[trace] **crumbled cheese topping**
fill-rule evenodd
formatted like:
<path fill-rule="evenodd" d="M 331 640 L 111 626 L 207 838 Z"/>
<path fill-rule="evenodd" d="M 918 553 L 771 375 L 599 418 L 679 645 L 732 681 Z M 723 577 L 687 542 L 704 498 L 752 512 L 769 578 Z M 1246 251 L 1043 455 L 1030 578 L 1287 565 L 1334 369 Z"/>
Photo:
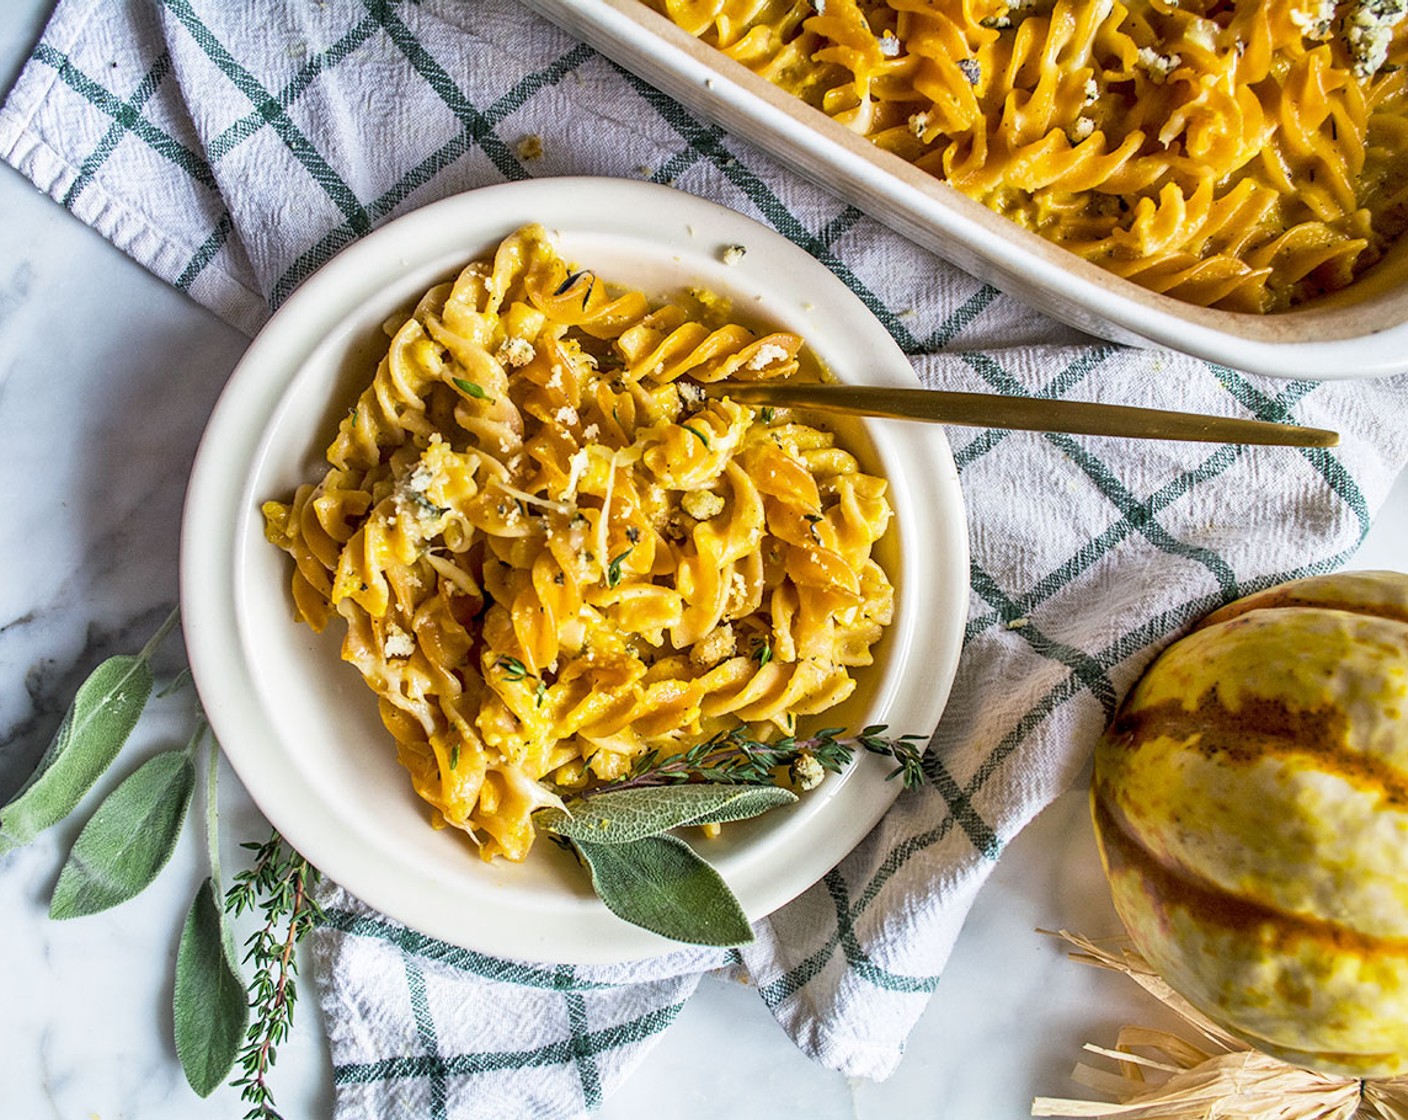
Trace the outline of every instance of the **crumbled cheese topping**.
<path fill-rule="evenodd" d="M 759 347 L 745 364 L 745 368 L 754 371 L 761 370 L 778 361 L 784 361 L 789 357 L 787 349 L 777 343 L 768 343 Z"/>
<path fill-rule="evenodd" d="M 682 405 L 687 409 L 695 408 L 704 403 L 706 399 L 705 389 L 696 382 L 688 380 L 679 380 L 674 383 Z"/>
<path fill-rule="evenodd" d="M 1153 48 L 1148 46 L 1139 48 L 1137 57 L 1140 65 L 1149 73 L 1150 77 L 1157 81 L 1163 81 L 1175 70 L 1181 65 L 1181 57 L 1176 54 L 1162 54 Z"/>
<path fill-rule="evenodd" d="M 576 409 L 569 405 L 564 404 L 555 412 L 554 417 L 556 421 L 564 426 L 570 426 L 576 424 L 579 418 Z"/>
<path fill-rule="evenodd" d="M 693 664 L 701 668 L 711 667 L 733 655 L 736 649 L 736 637 L 731 626 L 721 623 L 693 645 L 690 652 L 690 659 Z"/>
<path fill-rule="evenodd" d="M 699 490 L 686 492 L 681 499 L 681 505 L 685 512 L 697 520 L 708 520 L 722 512 L 726 504 L 722 496 L 707 490 Z M 735 579 L 741 578 L 735 574 Z"/>
<path fill-rule="evenodd" d="M 1094 133 L 1096 125 L 1092 118 L 1085 116 L 1080 116 L 1075 122 L 1070 131 L 1071 138 L 1077 143 L 1088 138 Z"/>
<path fill-rule="evenodd" d="M 416 646 L 415 640 L 398 625 L 394 622 L 388 622 L 385 629 L 384 642 L 383 646 L 385 654 L 388 658 L 408 658 L 415 652 Z"/>
<path fill-rule="evenodd" d="M 878 46 L 881 54 L 888 58 L 898 57 L 901 52 L 901 44 L 899 39 L 886 29 L 878 40 Z"/>
<path fill-rule="evenodd" d="M 1095 78 L 1092 76 L 1086 79 L 1084 90 L 1084 100 L 1087 105 L 1095 103 L 1099 97 L 1099 85 Z"/>
<path fill-rule="evenodd" d="M 965 58 L 957 61 L 956 65 L 970 84 L 974 86 L 978 85 L 981 79 L 981 64 L 977 58 Z"/>
<path fill-rule="evenodd" d="M 599 426 L 595 423 L 590 423 L 582 432 L 583 439 L 587 441 L 595 440 L 599 434 Z"/>
<path fill-rule="evenodd" d="M 922 139 L 929 125 L 929 114 L 926 112 L 919 112 L 910 116 L 908 120 L 908 125 L 910 132 L 917 137 Z"/>
<path fill-rule="evenodd" d="M 1305 37 L 1318 40 L 1322 40 L 1328 37 L 1332 26 L 1335 8 L 1335 0 L 1320 0 L 1318 8 L 1312 10 L 1301 7 L 1293 7 L 1288 14 L 1291 22 L 1300 29 Z"/>
<path fill-rule="evenodd" d="M 732 266 L 741 262 L 747 251 L 745 246 L 734 244 L 724 248 L 721 255 L 722 262 L 726 265 Z"/>
<path fill-rule="evenodd" d="M 1354 63 L 1354 72 L 1361 80 L 1370 77 L 1382 67 L 1386 60 L 1396 24 L 1408 13 L 1408 0 L 1358 0 L 1344 17 L 1344 36 Z"/>
<path fill-rule="evenodd" d="M 497 356 L 501 362 L 516 368 L 524 366 L 531 362 L 536 355 L 536 351 L 532 343 L 525 339 L 517 337 L 509 337 L 499 351 Z"/>
<path fill-rule="evenodd" d="M 820 762 L 812 755 L 808 753 L 802 753 L 797 756 L 792 763 L 790 768 L 792 780 L 799 790 L 804 792 L 812 790 L 821 784 L 825 777 L 826 771 Z"/>

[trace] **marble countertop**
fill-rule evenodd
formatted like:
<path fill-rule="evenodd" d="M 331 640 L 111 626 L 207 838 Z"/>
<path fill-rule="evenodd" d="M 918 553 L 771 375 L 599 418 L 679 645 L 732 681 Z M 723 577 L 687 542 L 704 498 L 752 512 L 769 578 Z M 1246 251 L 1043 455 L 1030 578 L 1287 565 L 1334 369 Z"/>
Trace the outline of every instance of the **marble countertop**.
<path fill-rule="evenodd" d="M 208 412 L 248 340 L 140 268 L 9 169 L 0 167 L 0 422 L 6 433 L 12 483 L 0 501 L 9 544 L 0 592 L 0 804 L 17 790 L 58 725 L 64 705 L 85 673 L 108 653 L 138 649 L 174 604 L 181 502 L 188 470 Z M 606 1120 L 781 1117 L 876 1119 L 895 1115 L 1014 1118 L 1027 1115 L 1033 1095 L 1070 1095 L 1069 1073 L 1085 1040 L 1111 1044 L 1122 1022 L 1160 1020 L 1156 1007 L 1127 980 L 1070 962 L 1059 944 L 1037 930 L 1065 927 L 1098 936 L 1118 931 L 1099 868 L 1082 788 L 1061 797 L 1008 847 L 981 895 L 898 1073 L 885 1083 L 855 1083 L 811 1063 L 789 1041 L 752 990 L 709 978 L 640 1069 L 600 1112 Z M 45 914 L 58 871 L 84 812 L 0 861 L 0 957 L 5 963 L 0 1116 L 25 1118 L 183 1120 L 243 1114 L 236 1092 L 224 1087 L 202 1102 L 187 1090 L 170 1038 L 171 974 L 181 919 L 205 870 L 203 842 L 190 826 L 171 864 L 141 899 L 93 917 L 56 923 Z M 307 998 L 272 1081 L 286 1120 L 331 1116 L 331 1074 L 314 999 Z M 1408 541 L 1408 479 L 1400 479 L 1354 566 L 1399 567 Z M 26 0 L 0 13 L 0 87 L 7 88 L 41 29 L 49 4 Z M 181 741 L 191 699 L 178 695 L 157 702 L 127 749 L 129 762 Z M 221 813 L 228 844 L 265 837 L 268 828 L 228 769 L 222 775 Z M 116 780 L 109 776 L 84 804 L 91 806 Z"/>

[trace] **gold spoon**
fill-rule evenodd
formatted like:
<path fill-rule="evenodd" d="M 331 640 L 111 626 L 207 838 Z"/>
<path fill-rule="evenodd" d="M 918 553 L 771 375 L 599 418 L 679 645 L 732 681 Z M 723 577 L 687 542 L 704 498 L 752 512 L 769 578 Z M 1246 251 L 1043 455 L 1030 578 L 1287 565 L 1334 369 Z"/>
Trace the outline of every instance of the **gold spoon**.
<path fill-rule="evenodd" d="M 792 407 L 971 426 L 1135 438 L 1333 448 L 1339 443 L 1338 432 L 1264 421 L 1186 413 L 1110 404 L 923 389 L 768 382 L 735 383 L 722 381 L 700 384 L 708 397 L 727 397 L 746 405 Z"/>

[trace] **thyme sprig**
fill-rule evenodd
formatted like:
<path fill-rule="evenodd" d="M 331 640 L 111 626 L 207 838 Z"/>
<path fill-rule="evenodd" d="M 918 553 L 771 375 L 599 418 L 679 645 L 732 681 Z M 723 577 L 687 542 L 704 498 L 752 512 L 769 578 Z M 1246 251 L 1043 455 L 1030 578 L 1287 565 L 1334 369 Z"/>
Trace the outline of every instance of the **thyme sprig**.
<path fill-rule="evenodd" d="M 267 1079 L 281 1045 L 291 1030 L 298 989 L 294 982 L 298 967 L 295 947 L 323 915 L 311 893 L 319 871 L 287 845 L 276 830 L 265 843 L 244 843 L 242 847 L 255 852 L 253 866 L 237 875 L 225 898 L 225 910 L 235 916 L 258 909 L 265 923 L 247 939 L 244 961 L 255 966 L 248 988 L 252 1018 L 238 1061 L 242 1074 L 230 1084 L 241 1090 L 241 1099 L 252 1106 L 243 1120 L 281 1120 Z"/>
<path fill-rule="evenodd" d="M 842 728 L 825 728 L 808 737 L 789 736 L 770 742 L 761 741 L 742 726 L 720 732 L 681 753 L 662 756 L 658 750 L 649 751 L 637 758 L 628 776 L 596 787 L 581 796 L 593 796 L 621 790 L 701 782 L 765 785 L 774 783 L 776 770 L 796 766 L 801 760 L 810 759 L 828 773 L 839 773 L 852 762 L 858 749 L 893 759 L 899 764 L 887 777 L 900 777 L 906 789 L 922 787 L 926 779 L 922 761 L 924 736 L 914 735 L 886 736 L 887 726 L 876 723 L 851 736 Z"/>

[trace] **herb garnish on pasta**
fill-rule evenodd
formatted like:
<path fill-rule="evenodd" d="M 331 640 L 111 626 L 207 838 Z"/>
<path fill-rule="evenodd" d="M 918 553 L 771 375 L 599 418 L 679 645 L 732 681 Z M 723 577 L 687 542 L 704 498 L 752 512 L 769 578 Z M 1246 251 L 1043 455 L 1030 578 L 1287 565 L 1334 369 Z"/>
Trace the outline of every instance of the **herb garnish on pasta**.
<path fill-rule="evenodd" d="M 884 479 L 865 472 L 831 434 L 783 408 L 761 412 L 698 392 L 698 383 L 820 375 L 797 334 L 755 331 L 730 320 L 726 302 L 700 294 L 660 306 L 563 261 L 540 227 L 527 227 L 424 297 L 410 317 L 395 325 L 386 357 L 337 430 L 323 478 L 263 507 L 268 537 L 295 559 L 292 590 L 298 616 L 319 631 L 337 614 L 347 626 L 343 652 L 379 697 L 381 716 L 434 823 L 464 829 L 486 858 L 524 859 L 535 837 L 533 813 L 741 728 L 750 740 L 792 739 L 798 718 L 826 711 L 849 695 L 892 613 L 893 586 L 871 552 L 892 517 Z"/>

